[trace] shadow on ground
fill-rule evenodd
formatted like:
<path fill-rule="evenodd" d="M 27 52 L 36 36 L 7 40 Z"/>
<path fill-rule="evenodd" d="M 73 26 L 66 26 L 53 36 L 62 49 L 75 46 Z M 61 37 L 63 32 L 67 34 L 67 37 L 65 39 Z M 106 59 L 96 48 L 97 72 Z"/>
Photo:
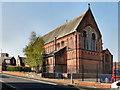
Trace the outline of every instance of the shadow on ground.
<path fill-rule="evenodd" d="M 45 83 L 36 83 L 36 82 L 34 83 L 34 82 L 30 82 L 28 83 L 28 82 L 26 83 L 26 82 L 15 82 L 15 83 L 7 83 L 6 85 L 5 83 L 2 83 L 2 90 L 17 90 L 17 89 L 20 89 L 20 90 L 42 90 L 42 89 L 54 89 L 54 90 L 57 90 L 58 89 L 80 90 L 77 88 L 75 87 L 64 86 L 64 85 L 52 85 L 52 84 L 45 84 Z M 15 88 L 12 87 L 15 87 Z M 13 86 L 11 87 L 11 86 Z M 10 85 L 10 86 L 9 86 Z M 13 88 L 13 89 L 12 89 Z M 16 89 L 15 88 L 16 88 Z"/>

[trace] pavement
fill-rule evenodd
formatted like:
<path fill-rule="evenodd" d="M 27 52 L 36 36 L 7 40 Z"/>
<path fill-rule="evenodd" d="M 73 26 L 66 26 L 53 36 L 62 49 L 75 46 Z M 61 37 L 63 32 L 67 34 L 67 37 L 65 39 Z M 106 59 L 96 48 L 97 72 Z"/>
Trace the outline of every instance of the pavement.
<path fill-rule="evenodd" d="M 100 88 L 87 86 L 74 84 L 61 82 L 55 81 L 47 80 L 40 78 L 42 79 L 38 78 L 40 79 L 36 78 L 32 78 L 21 76 L 6 74 L 2 74 L 2 81 L 3 81 L 8 84 L 14 86 L 18 88 L 23 88 L 20 90 L 24 90 L 25 87 L 25 90 L 26 90 L 26 87 L 29 87 L 29 89 L 32 88 L 32 90 L 34 89 L 33 86 L 37 88 L 40 88 L 38 87 L 43 88 L 49 89 L 47 88 L 53 88 L 54 86 L 54 90 L 56 88 L 57 89 L 58 88 L 62 88 L 76 90 L 108 90 L 110 89 Z M 18 81 L 19 79 L 19 83 Z"/>

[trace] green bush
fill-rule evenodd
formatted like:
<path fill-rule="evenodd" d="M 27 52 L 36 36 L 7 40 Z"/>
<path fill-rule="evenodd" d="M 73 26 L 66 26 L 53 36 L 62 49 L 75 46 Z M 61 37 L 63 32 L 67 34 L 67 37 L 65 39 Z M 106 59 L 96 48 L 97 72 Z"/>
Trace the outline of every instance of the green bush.
<path fill-rule="evenodd" d="M 27 72 L 31 72 L 31 68 L 29 67 L 24 67 L 24 71 Z"/>
<path fill-rule="evenodd" d="M 29 67 L 16 66 L 10 66 L 12 67 L 7 67 L 6 71 L 20 71 L 21 72 L 22 71 L 27 72 L 31 72 L 31 68 Z"/>
<path fill-rule="evenodd" d="M 22 71 L 22 66 L 10 66 L 12 67 L 7 67 L 7 71 Z"/>
<path fill-rule="evenodd" d="M 36 73 L 42 73 L 42 70 L 37 70 Z"/>

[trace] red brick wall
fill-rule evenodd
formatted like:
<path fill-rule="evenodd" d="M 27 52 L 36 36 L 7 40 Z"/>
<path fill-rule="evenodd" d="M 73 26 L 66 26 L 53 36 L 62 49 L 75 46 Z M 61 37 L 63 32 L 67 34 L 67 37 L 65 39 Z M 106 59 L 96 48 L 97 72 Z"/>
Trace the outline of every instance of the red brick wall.
<path fill-rule="evenodd" d="M 112 73 L 113 61 L 113 57 L 109 51 L 108 48 L 103 54 L 104 59 L 103 57 L 104 64 L 103 62 L 104 69 L 104 73 L 108 72 L 106 71 L 110 71 L 110 73 Z M 106 60 L 106 55 L 110 56 L 109 57 L 109 62 L 106 62 L 105 58 Z M 106 65 L 109 64 L 109 69 L 110 70 L 106 69 Z"/>
<path fill-rule="evenodd" d="M 72 59 L 72 66 L 74 70 L 75 74 L 76 73 L 82 72 L 81 71 L 80 67 L 81 69 L 82 64 L 87 64 L 85 63 L 91 64 L 91 68 L 95 68 L 94 64 L 98 64 L 100 69 L 102 70 L 103 66 L 102 64 L 103 56 L 102 49 L 103 51 L 102 44 L 101 35 L 96 23 L 92 14 L 91 11 L 88 11 L 86 16 L 84 18 L 80 24 L 77 29 L 77 34 L 76 32 L 68 35 L 64 37 L 60 38 L 56 40 L 56 50 L 58 50 L 62 48 L 63 48 L 61 44 L 62 41 L 64 41 L 64 45 L 67 47 L 66 49 L 66 53 L 67 54 L 63 53 L 64 57 L 66 57 L 67 62 L 65 60 L 65 63 L 67 63 L 67 69 L 67 73 L 70 73 L 71 69 L 71 57 Z M 97 47 L 97 51 L 86 50 L 82 49 L 82 34 L 83 30 L 87 32 L 87 37 L 88 35 L 88 28 L 90 28 L 91 32 L 91 36 L 90 36 L 92 39 L 92 34 L 93 32 L 96 36 Z M 60 59 L 61 55 L 60 57 L 58 54 L 56 63 L 54 62 L 55 58 L 53 58 L 53 60 L 54 64 L 58 63 L 60 62 L 61 58 Z M 46 48 L 54 45 L 54 42 L 51 42 L 47 44 L 44 46 Z M 73 48 L 72 53 L 71 55 L 71 37 L 73 40 Z M 51 49 L 49 48 L 50 49 L 46 49 L 46 52 L 50 51 Z M 58 43 L 60 44 L 60 48 L 57 47 Z M 68 49 L 68 41 L 69 39 L 69 47 L 70 49 Z M 112 61 L 112 57 L 111 57 L 110 61 L 111 63 Z M 55 51 L 55 48 L 53 48 L 52 47 L 52 52 L 53 50 L 54 49 Z"/>

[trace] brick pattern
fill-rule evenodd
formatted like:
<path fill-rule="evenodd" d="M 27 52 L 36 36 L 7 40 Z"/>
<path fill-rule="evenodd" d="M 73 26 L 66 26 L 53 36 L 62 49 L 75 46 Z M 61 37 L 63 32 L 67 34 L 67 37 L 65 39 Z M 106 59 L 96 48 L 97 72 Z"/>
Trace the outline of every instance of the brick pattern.
<path fill-rule="evenodd" d="M 63 48 L 62 43 L 63 42 L 64 42 L 64 46 L 66 46 L 66 51 L 62 52 L 64 53 L 59 53 L 59 54 L 55 56 L 58 58 L 56 58 L 53 56 L 51 56 L 53 61 L 53 67 L 56 67 L 56 64 L 60 64 L 60 63 L 64 57 L 64 64 L 67 64 L 67 73 L 70 73 L 71 65 L 71 59 L 72 57 L 72 62 L 73 68 L 75 73 L 80 73 L 81 71 L 80 69 L 82 65 L 91 64 L 91 68 L 88 68 L 88 70 L 96 67 L 96 64 L 99 64 L 101 73 L 103 73 L 103 68 L 105 73 L 106 72 L 104 68 L 106 64 L 105 65 L 105 61 L 103 65 L 103 55 L 105 55 L 101 52 L 103 51 L 102 42 L 101 34 L 99 30 L 92 14 L 90 10 L 89 10 L 84 18 L 77 28 L 76 31 L 77 32 L 72 33 L 58 39 L 56 39 L 53 41 L 49 43 L 44 46 L 47 53 L 49 53 L 53 51 L 57 51 L 62 48 Z M 92 49 L 93 45 L 92 43 L 93 37 L 93 32 L 95 35 L 95 39 L 97 44 L 94 45 L 96 45 L 96 49 L 90 50 L 88 50 L 89 45 L 88 36 L 88 29 L 92 30 L 91 31 L 90 37 L 91 39 L 91 49 Z M 86 48 L 82 48 L 83 40 L 82 41 L 83 35 L 83 31 L 86 31 Z M 109 67 L 111 71 L 112 69 L 112 56 L 111 54 L 106 52 L 110 57 L 110 61 L 109 62 L 110 66 Z M 51 68 L 50 64 L 49 66 L 46 66 L 50 68 Z M 50 56 L 49 58 L 45 58 L 48 59 L 45 61 L 49 60 Z M 58 71 L 63 71 L 61 70 L 59 70 L 60 68 L 59 69 L 58 67 Z M 73 41 L 73 45 L 72 44 L 72 39 Z M 72 49 L 72 53 L 71 54 L 71 49 Z M 52 70 L 54 71 L 53 68 Z"/>

